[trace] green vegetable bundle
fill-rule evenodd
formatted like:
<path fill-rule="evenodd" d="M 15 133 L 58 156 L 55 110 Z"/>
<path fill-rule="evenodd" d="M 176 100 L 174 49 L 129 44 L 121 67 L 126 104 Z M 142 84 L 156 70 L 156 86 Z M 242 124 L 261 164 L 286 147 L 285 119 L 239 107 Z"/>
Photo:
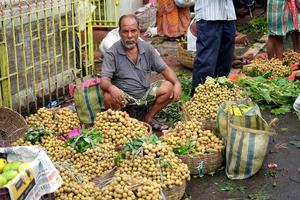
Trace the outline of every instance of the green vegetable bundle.
<path fill-rule="evenodd" d="M 292 110 L 293 103 L 300 93 L 300 81 L 291 81 L 284 78 L 278 77 L 271 80 L 266 79 L 262 76 L 258 76 L 251 79 L 243 78 L 239 79 L 237 84 L 245 89 L 246 94 L 255 102 L 259 104 L 261 107 L 271 109 L 272 114 L 284 114 Z"/>
<path fill-rule="evenodd" d="M 35 144 L 41 142 L 41 138 L 46 135 L 50 135 L 50 133 L 42 126 L 39 128 L 30 127 L 27 131 L 24 137 L 24 141 L 28 141 L 32 144 Z"/>
<path fill-rule="evenodd" d="M 79 152 L 85 152 L 86 150 L 91 148 L 95 148 L 97 145 L 102 143 L 103 136 L 101 132 L 93 129 L 94 130 L 84 130 L 86 129 L 80 131 L 82 132 L 78 135 L 69 139 L 66 143 L 65 145 L 68 146 L 70 146 Z"/>

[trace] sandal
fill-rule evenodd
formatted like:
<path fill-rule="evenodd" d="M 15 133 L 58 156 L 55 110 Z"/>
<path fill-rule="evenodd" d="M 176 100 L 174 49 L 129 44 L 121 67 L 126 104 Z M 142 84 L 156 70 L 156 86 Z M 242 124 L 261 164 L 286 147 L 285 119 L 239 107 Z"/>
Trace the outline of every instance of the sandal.
<path fill-rule="evenodd" d="M 241 68 L 245 65 L 247 65 L 251 63 L 248 59 L 242 58 L 240 59 L 236 59 L 232 61 L 232 68 Z"/>
<path fill-rule="evenodd" d="M 152 119 L 149 123 L 150 126 L 152 127 L 153 131 L 161 132 L 169 129 L 170 128 L 166 125 L 162 123 L 155 119 Z"/>

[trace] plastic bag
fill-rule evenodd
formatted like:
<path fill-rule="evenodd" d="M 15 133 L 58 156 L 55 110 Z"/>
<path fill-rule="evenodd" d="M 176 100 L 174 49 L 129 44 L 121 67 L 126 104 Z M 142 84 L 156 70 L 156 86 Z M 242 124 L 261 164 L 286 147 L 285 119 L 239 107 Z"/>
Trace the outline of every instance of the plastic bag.
<path fill-rule="evenodd" d="M 86 26 L 86 21 L 90 20 L 89 19 L 89 16 L 95 11 L 96 7 L 95 5 L 91 4 L 87 1 L 86 0 L 82 1 L 82 0 L 79 3 L 78 10 L 76 10 L 76 20 L 78 24 L 79 22 L 79 28 L 81 31 L 85 30 Z"/>
<path fill-rule="evenodd" d="M 295 111 L 300 112 L 300 94 L 295 101 L 293 105 Z"/>
<path fill-rule="evenodd" d="M 193 6 L 195 4 L 195 0 L 174 0 L 176 5 L 176 6 L 184 8 L 187 8 Z"/>
<path fill-rule="evenodd" d="M 148 27 L 148 28 L 144 34 L 146 36 L 153 37 L 158 35 L 157 28 L 158 27 Z"/>

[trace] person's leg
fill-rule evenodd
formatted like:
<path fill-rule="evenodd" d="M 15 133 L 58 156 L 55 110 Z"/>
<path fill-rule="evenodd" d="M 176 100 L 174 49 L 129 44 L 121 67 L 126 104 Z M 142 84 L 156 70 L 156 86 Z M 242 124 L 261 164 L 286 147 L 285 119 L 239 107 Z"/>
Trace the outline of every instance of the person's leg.
<path fill-rule="evenodd" d="M 294 31 L 291 33 L 292 45 L 294 51 L 299 53 L 300 52 L 299 43 L 299 33 L 298 31 Z"/>
<path fill-rule="evenodd" d="M 284 46 L 283 43 L 283 38 L 282 36 L 278 36 L 270 35 L 268 38 L 267 47 L 267 51 L 268 57 L 269 59 L 274 58 L 282 59 L 283 55 Z"/>
<path fill-rule="evenodd" d="M 193 96 L 195 89 L 199 84 L 203 84 L 205 81 L 207 76 L 214 76 L 214 72 L 215 72 L 218 54 L 215 52 L 219 52 L 220 45 L 221 41 L 221 33 L 220 22 L 216 21 L 209 21 L 201 20 L 196 23 L 197 29 L 197 34 L 196 49 L 197 47 L 196 55 L 193 67 L 192 84 L 191 96 Z"/>
<path fill-rule="evenodd" d="M 234 51 L 235 41 L 235 34 L 236 28 L 235 21 L 225 21 L 227 22 L 223 22 L 223 30 L 222 35 L 221 44 L 219 52 L 219 56 L 218 56 L 216 69 L 214 74 L 214 78 L 215 77 L 227 76 L 229 74 L 232 64 L 232 60 Z"/>
<path fill-rule="evenodd" d="M 160 111 L 171 102 L 170 96 L 171 96 L 173 89 L 173 85 L 172 83 L 168 81 L 164 81 L 159 88 L 156 94 L 156 99 L 154 104 L 150 110 L 145 116 L 144 118 L 144 122 L 149 123 L 158 112 Z"/>

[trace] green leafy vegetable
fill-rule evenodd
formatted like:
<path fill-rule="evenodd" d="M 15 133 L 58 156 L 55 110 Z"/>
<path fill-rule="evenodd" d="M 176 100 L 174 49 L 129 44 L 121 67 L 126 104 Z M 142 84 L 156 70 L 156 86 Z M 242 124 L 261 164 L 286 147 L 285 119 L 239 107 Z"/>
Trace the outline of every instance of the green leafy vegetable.
<path fill-rule="evenodd" d="M 289 143 L 296 146 L 298 148 L 300 148 L 300 140 L 293 140 L 295 141 L 290 141 Z"/>
<path fill-rule="evenodd" d="M 191 75 L 189 71 L 177 71 L 176 74 L 180 81 L 182 88 L 182 95 L 180 100 L 175 102 L 173 102 L 166 107 L 161 111 L 157 114 L 159 118 L 164 120 L 170 127 L 174 124 L 182 119 L 182 110 L 181 108 L 182 104 L 190 99 L 190 93 L 191 89 L 192 81 Z"/>
<path fill-rule="evenodd" d="M 43 128 L 45 127 L 37 128 L 30 127 L 26 133 L 24 137 L 24 141 L 28 141 L 32 143 L 30 144 L 36 144 L 37 142 L 41 142 L 41 138 L 46 135 L 50 135 L 50 133 L 46 130 Z"/>
<path fill-rule="evenodd" d="M 185 144 L 185 145 L 181 147 L 177 147 L 173 148 L 173 152 L 176 154 L 181 155 L 186 155 L 195 153 L 195 144 L 196 146 L 195 142 L 191 141 L 193 140 L 188 139 Z"/>
<path fill-rule="evenodd" d="M 88 149 L 90 148 L 94 148 L 98 145 L 102 143 L 102 137 L 103 139 L 102 133 L 96 130 L 89 130 L 83 129 L 80 134 L 76 136 L 69 139 L 65 144 L 66 146 L 70 146 L 79 152 L 84 152 Z"/>
<path fill-rule="evenodd" d="M 250 79 L 248 78 L 240 78 L 237 83 L 241 87 L 245 89 L 245 93 L 255 102 L 259 104 L 263 108 L 270 108 L 272 113 L 277 115 L 286 113 L 291 111 L 293 103 L 300 93 L 300 81 L 291 81 L 281 77 L 273 78 L 275 79 L 270 80 L 262 76 L 258 76 Z"/>
<path fill-rule="evenodd" d="M 124 150 L 118 153 L 117 157 L 115 159 L 115 165 L 119 166 L 121 160 L 125 159 L 126 153 L 130 152 L 134 154 L 143 154 L 143 147 L 142 147 L 144 143 L 147 144 L 159 144 L 163 141 L 154 134 L 153 133 L 150 137 L 148 136 L 144 136 L 137 138 L 133 140 L 128 140 L 125 144 Z"/>

